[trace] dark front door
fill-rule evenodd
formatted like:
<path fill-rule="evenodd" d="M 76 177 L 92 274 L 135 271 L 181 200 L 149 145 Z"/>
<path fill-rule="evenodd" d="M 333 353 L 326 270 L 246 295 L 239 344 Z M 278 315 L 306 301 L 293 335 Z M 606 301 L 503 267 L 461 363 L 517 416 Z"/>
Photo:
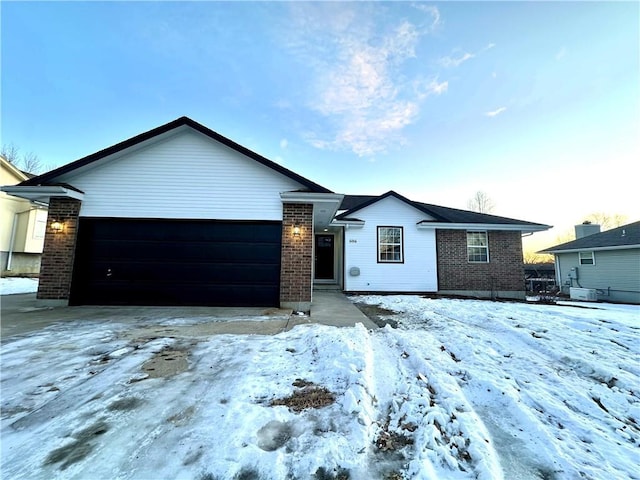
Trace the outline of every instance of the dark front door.
<path fill-rule="evenodd" d="M 315 240 L 315 278 L 319 280 L 334 280 L 334 235 L 316 235 Z"/>
<path fill-rule="evenodd" d="M 80 218 L 70 301 L 72 305 L 90 304 L 99 305 L 192 305 L 215 306 L 278 306 L 279 300 L 280 258 L 282 226 L 280 222 L 247 222 L 150 219 Z"/>

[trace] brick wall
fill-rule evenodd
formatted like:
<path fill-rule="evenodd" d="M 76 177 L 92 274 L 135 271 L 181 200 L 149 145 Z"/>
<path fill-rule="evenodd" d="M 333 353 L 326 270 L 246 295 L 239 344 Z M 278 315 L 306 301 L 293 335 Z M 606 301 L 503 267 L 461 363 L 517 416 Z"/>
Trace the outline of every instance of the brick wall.
<path fill-rule="evenodd" d="M 50 201 L 48 212 L 47 229 L 45 234 L 44 249 L 41 262 L 40 277 L 37 298 L 49 300 L 68 300 L 71 283 L 77 234 L 78 218 L 81 204 L 79 200 L 57 197 L 53 197 Z M 51 228 L 51 223 L 54 219 L 64 222 L 64 230 L 60 232 L 54 232 Z"/>
<path fill-rule="evenodd" d="M 524 291 L 524 271 L 521 236 L 521 232 L 501 231 L 488 231 L 489 255 L 489 263 L 470 263 L 467 259 L 467 243 L 465 230 L 437 230 L 436 239 L 438 266 L 438 290 Z"/>
<path fill-rule="evenodd" d="M 284 306 L 297 304 L 302 302 L 305 304 L 299 308 L 306 311 L 310 302 L 312 293 L 313 227 L 313 205 L 307 204 L 294 204 L 284 203 L 283 208 L 283 220 L 281 266 L 280 295 L 280 303 Z M 300 236 L 293 236 L 293 226 L 300 226 Z"/>

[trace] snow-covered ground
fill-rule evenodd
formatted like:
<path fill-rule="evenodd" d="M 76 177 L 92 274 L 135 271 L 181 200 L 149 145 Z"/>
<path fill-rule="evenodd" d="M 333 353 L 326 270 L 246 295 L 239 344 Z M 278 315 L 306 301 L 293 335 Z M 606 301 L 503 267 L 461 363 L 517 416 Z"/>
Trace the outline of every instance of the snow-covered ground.
<path fill-rule="evenodd" d="M 640 317 L 638 309 L 598 309 L 462 300 L 433 300 L 412 296 L 367 296 L 355 300 L 395 310 L 399 327 L 368 331 L 361 326 L 343 329 L 308 324 L 275 336 L 210 336 L 160 335 L 149 321 L 135 326 L 81 321 L 59 325 L 2 344 L 1 470 L 3 478 L 154 479 L 394 479 L 639 479 L 640 423 Z M 312 400 L 322 386 L 333 394 L 334 401 L 327 406 L 296 411 L 271 402 L 291 397 Z"/>
<path fill-rule="evenodd" d="M 32 293 L 37 292 L 38 286 L 38 279 L 19 277 L 0 277 L 0 295 Z"/>

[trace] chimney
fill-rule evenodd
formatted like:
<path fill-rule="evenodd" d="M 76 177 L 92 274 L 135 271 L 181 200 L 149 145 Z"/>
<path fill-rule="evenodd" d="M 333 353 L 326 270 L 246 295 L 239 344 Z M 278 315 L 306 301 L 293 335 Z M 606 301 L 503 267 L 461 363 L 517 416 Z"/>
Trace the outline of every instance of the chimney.
<path fill-rule="evenodd" d="M 583 224 L 575 226 L 575 232 L 576 240 L 593 234 L 600 233 L 600 225 L 596 224 L 592 224 L 586 220 Z"/>

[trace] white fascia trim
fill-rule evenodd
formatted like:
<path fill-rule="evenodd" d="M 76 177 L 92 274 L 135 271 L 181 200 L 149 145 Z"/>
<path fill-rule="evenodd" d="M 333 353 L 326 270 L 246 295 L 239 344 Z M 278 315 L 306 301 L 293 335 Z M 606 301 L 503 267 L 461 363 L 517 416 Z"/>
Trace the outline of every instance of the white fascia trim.
<path fill-rule="evenodd" d="M 48 204 L 51 197 L 62 197 L 80 200 L 84 199 L 84 193 L 61 186 L 2 186 L 0 190 L 10 195 L 36 202 Z"/>
<path fill-rule="evenodd" d="M 544 231 L 550 229 L 552 226 L 543 225 L 537 226 L 513 224 L 488 224 L 466 223 L 446 223 L 438 222 L 425 221 L 417 223 L 417 229 L 442 229 L 459 230 L 482 231 L 509 231 L 532 232 Z"/>
<path fill-rule="evenodd" d="M 563 250 L 543 250 L 537 253 L 561 254 L 564 253 L 572 253 L 594 251 L 602 251 L 617 250 L 636 249 L 640 249 L 640 244 L 636 244 L 634 245 L 608 246 L 609 247 L 595 247 L 575 248 Z"/>
<path fill-rule="evenodd" d="M 343 226 L 349 228 L 362 228 L 365 224 L 365 222 L 360 220 L 333 220 L 330 225 L 333 226 Z"/>
<path fill-rule="evenodd" d="M 344 195 L 340 194 L 328 193 L 297 192 L 282 192 L 280 196 L 283 203 L 337 203 L 338 205 L 342 202 Z"/>

